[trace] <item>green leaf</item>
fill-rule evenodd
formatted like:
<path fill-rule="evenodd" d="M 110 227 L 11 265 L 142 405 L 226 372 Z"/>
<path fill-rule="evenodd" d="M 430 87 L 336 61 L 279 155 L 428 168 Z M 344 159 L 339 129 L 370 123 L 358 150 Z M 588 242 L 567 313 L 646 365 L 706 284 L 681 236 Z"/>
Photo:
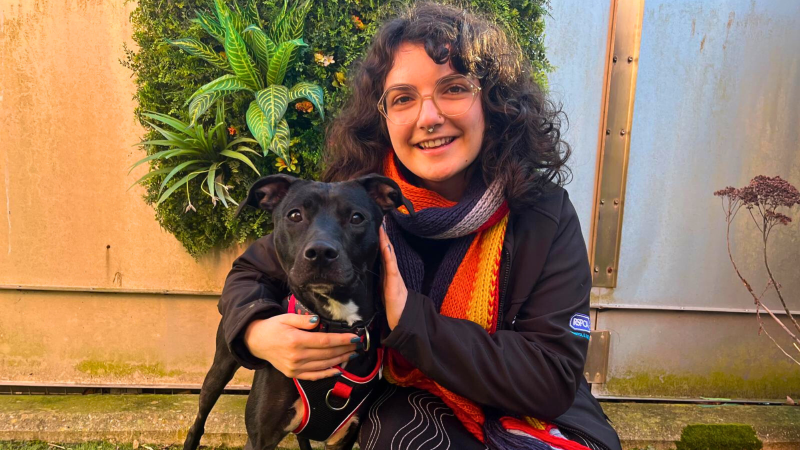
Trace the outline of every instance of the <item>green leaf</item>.
<path fill-rule="evenodd" d="M 134 186 L 148 179 L 157 175 L 165 173 L 170 170 L 172 169 L 172 167 L 168 167 L 166 168 L 159 169 L 157 170 L 151 171 L 146 174 L 133 183 L 128 189 L 128 190 Z"/>
<path fill-rule="evenodd" d="M 247 138 L 239 138 L 235 140 L 228 143 L 228 147 L 231 147 L 241 143 L 257 143 L 257 141 L 253 139 Z"/>
<path fill-rule="evenodd" d="M 224 186 L 220 183 L 215 181 L 214 186 L 216 190 L 216 195 L 227 209 L 228 205 L 226 199 L 226 190 Z"/>
<path fill-rule="evenodd" d="M 198 24 L 221 44 L 224 44 L 224 30 L 218 21 L 209 15 L 199 11 L 196 12 L 197 17 L 191 21 Z"/>
<path fill-rule="evenodd" d="M 195 98 L 200 95 L 218 91 L 224 91 L 227 93 L 243 90 L 250 90 L 246 84 L 235 75 L 224 75 L 204 85 L 195 91 L 192 95 L 185 103 L 190 103 Z"/>
<path fill-rule="evenodd" d="M 267 73 L 269 66 L 269 62 L 276 49 L 274 42 L 260 28 L 255 25 L 250 25 L 242 32 L 242 36 L 253 52 L 262 73 Z"/>
<path fill-rule="evenodd" d="M 290 143 L 290 130 L 287 122 L 284 118 L 278 124 L 275 131 L 275 134 L 269 148 L 272 151 L 283 159 L 287 166 L 291 163 L 291 161 L 287 153 Z"/>
<path fill-rule="evenodd" d="M 241 146 L 237 148 L 237 151 L 242 152 L 252 153 L 258 156 L 260 156 L 261 155 L 254 150 L 248 147 Z"/>
<path fill-rule="evenodd" d="M 302 38 L 303 35 L 305 19 L 312 5 L 311 1 L 307 0 L 302 3 L 291 10 L 281 25 L 281 32 L 282 40 L 285 41 L 293 40 Z"/>
<path fill-rule="evenodd" d="M 150 122 L 146 121 L 145 122 L 161 134 L 168 140 L 171 140 L 179 142 L 186 142 L 188 136 L 181 136 L 173 132 L 167 131 Z"/>
<path fill-rule="evenodd" d="M 220 15 L 220 23 L 225 30 L 225 52 L 228 57 L 228 61 L 237 77 L 250 89 L 257 90 L 262 88 L 261 76 L 247 52 L 247 48 L 234 23 L 233 13 L 223 4 L 222 0 L 214 0 Z"/>
<path fill-rule="evenodd" d="M 308 99 L 315 107 L 319 113 L 321 118 L 324 120 L 324 108 L 323 110 L 324 102 L 323 97 L 324 93 L 321 86 L 307 82 L 299 82 L 292 87 L 289 92 L 289 102 L 302 98 Z"/>
<path fill-rule="evenodd" d="M 194 56 L 200 57 L 218 68 L 227 71 L 231 71 L 231 68 L 227 60 L 223 58 L 209 46 L 195 39 L 183 38 L 185 39 L 165 40 L 170 44 L 177 47 Z"/>
<path fill-rule="evenodd" d="M 254 0 L 249 0 L 247 4 L 245 12 L 245 16 L 249 24 L 255 25 L 261 27 L 261 21 L 260 19 L 256 1 Z"/>
<path fill-rule="evenodd" d="M 306 46 L 308 45 L 301 39 L 295 39 L 295 40 L 283 42 L 279 45 L 273 57 L 270 61 L 269 69 L 267 77 L 267 84 L 269 85 L 282 83 L 289 63 L 291 59 L 293 50 L 299 47 Z"/>
<path fill-rule="evenodd" d="M 231 91 L 219 91 L 219 90 L 202 94 L 196 97 L 194 97 L 189 105 L 189 113 L 193 123 L 195 123 L 200 116 L 216 101 Z"/>
<path fill-rule="evenodd" d="M 200 174 L 205 171 L 201 171 L 199 172 L 193 172 L 187 175 L 183 178 L 174 184 L 162 194 L 157 203 L 156 206 L 160 205 L 163 201 L 167 199 L 173 192 L 184 184 L 188 183 L 190 181 Z"/>
<path fill-rule="evenodd" d="M 255 166 L 248 157 L 243 154 L 236 151 L 228 150 L 224 150 L 220 152 L 221 155 L 237 159 L 243 162 L 249 166 L 256 174 L 260 176 L 259 172 Z M 277 138 L 277 133 L 276 136 Z M 273 141 L 274 143 L 274 138 Z"/>
<path fill-rule="evenodd" d="M 281 12 L 273 20 L 270 26 L 270 35 L 273 41 L 277 42 L 281 42 L 286 40 L 282 38 L 280 31 L 282 30 L 282 24 L 287 16 L 287 12 L 288 0 L 284 0 L 283 6 Z"/>
<path fill-rule="evenodd" d="M 256 93 L 256 101 L 266 117 L 268 130 L 267 135 L 271 138 L 267 143 L 271 142 L 276 127 L 283 117 L 287 109 L 288 103 L 288 90 L 284 85 L 276 84 L 268 87 Z"/>
<path fill-rule="evenodd" d="M 168 181 L 181 171 L 193 164 L 203 162 L 200 160 L 190 160 L 177 165 L 173 167 L 172 171 L 168 174 L 162 182 L 158 192 L 161 193 Z"/>
<path fill-rule="evenodd" d="M 257 101 L 255 100 L 251 102 L 246 114 L 246 121 L 250 132 L 262 147 L 262 152 L 265 156 L 272 138 L 272 134 L 269 127 L 268 120 L 264 113 L 259 106 Z"/>
<path fill-rule="evenodd" d="M 207 186 L 209 191 L 209 194 L 213 200 L 214 194 L 214 182 L 216 170 L 220 163 L 213 163 L 209 169 L 206 179 Z"/>
<path fill-rule="evenodd" d="M 188 135 L 194 137 L 193 132 L 188 124 L 172 117 L 163 114 L 152 112 L 154 113 L 142 113 L 142 115 L 150 119 L 158 121 L 170 126 L 175 129 Z"/>

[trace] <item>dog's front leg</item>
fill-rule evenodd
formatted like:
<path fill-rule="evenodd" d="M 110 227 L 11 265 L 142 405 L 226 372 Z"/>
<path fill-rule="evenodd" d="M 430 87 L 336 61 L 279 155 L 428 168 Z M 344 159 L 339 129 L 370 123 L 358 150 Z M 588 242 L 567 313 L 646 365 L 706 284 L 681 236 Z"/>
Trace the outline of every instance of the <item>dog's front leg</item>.
<path fill-rule="evenodd" d="M 273 450 L 291 430 L 292 422 L 296 415 L 294 405 L 299 396 L 292 380 L 286 377 L 276 369 L 270 367 L 256 371 L 252 388 L 248 397 L 245 415 L 245 422 L 250 445 L 253 450 Z"/>

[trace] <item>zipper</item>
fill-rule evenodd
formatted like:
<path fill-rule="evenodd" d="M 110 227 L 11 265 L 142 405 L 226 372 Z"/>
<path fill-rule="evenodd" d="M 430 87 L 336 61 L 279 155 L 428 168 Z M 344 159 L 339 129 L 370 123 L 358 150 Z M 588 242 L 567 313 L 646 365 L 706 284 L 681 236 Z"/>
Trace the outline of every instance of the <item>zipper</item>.
<path fill-rule="evenodd" d="M 555 424 L 560 430 L 565 430 L 572 434 L 580 437 L 587 442 L 589 442 L 598 447 L 602 450 L 612 450 L 602 443 L 598 441 L 581 430 L 554 422 L 551 423 Z"/>
<path fill-rule="evenodd" d="M 505 299 L 507 295 L 508 285 L 510 274 L 510 253 L 507 249 L 503 248 L 501 254 L 501 267 L 503 267 L 503 278 L 501 284 L 499 306 L 498 304 L 497 324 L 496 329 L 501 330 L 502 328 L 504 312 L 504 307 Z"/>

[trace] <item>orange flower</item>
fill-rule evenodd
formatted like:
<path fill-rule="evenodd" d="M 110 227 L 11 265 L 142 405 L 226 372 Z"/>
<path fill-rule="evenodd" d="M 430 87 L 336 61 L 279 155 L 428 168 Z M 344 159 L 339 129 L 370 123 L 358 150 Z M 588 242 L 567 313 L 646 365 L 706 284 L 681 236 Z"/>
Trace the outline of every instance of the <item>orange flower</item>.
<path fill-rule="evenodd" d="M 235 135 L 237 131 L 235 127 L 231 126 L 227 128 L 227 130 L 230 136 L 231 136 Z"/>
<path fill-rule="evenodd" d="M 353 15 L 352 17 L 351 15 L 352 20 L 358 30 L 365 30 L 365 25 L 362 21 L 358 16 Z"/>
<path fill-rule="evenodd" d="M 310 113 L 314 111 L 314 107 L 312 103 L 309 101 L 304 101 L 296 103 L 295 107 L 298 111 L 306 113 Z"/>

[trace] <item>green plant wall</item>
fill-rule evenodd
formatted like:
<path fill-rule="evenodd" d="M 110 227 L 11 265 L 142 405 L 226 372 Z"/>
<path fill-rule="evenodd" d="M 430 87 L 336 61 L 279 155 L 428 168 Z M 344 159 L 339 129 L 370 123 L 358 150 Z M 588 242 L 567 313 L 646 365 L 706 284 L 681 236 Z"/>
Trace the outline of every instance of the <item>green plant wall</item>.
<path fill-rule="evenodd" d="M 142 139 L 154 139 L 157 135 L 144 121 L 143 113 L 150 111 L 170 115 L 189 122 L 186 100 L 201 86 L 225 74 L 222 70 L 167 43 L 166 39 L 189 38 L 198 39 L 220 51 L 221 47 L 198 25 L 192 22 L 198 11 L 213 12 L 213 0 L 140 0 L 131 17 L 137 49 L 127 49 L 123 64 L 131 70 L 136 84 L 137 118 L 150 132 Z M 321 85 L 324 91 L 325 121 L 334 117 L 348 94 L 347 74 L 350 67 L 362 54 L 382 21 L 396 14 L 408 1 L 333 0 L 315 1 L 306 19 L 304 40 L 309 46 L 299 51 L 299 62 L 286 74 L 286 86 L 303 80 Z M 261 236 L 270 230 L 269 217 L 251 208 L 237 219 L 233 217 L 235 207 L 226 208 L 218 202 L 214 206 L 209 196 L 200 194 L 200 181 L 191 183 L 189 188 L 194 210 L 187 210 L 187 195 L 173 195 L 155 208 L 156 218 L 162 227 L 177 238 L 191 255 L 197 257 L 211 250 Z M 545 56 L 544 40 L 544 20 L 549 0 L 475 0 L 461 3 L 494 19 L 517 39 L 532 62 L 534 76 L 542 85 L 546 85 L 546 74 L 551 68 Z M 292 137 L 289 153 L 297 160 L 294 175 L 314 179 L 319 175 L 324 124 L 318 113 L 292 104 L 286 114 Z M 249 137 L 244 116 L 251 99 L 246 94 L 226 97 L 228 127 L 235 137 Z M 231 197 L 243 200 L 254 175 L 252 171 L 233 163 L 228 175 Z M 253 161 L 263 176 L 285 169 L 273 153 Z M 258 4 L 260 17 L 268 24 L 284 3 L 267 0 Z M 145 201 L 155 206 L 162 178 L 156 176 L 147 180 Z M 215 119 L 208 112 L 198 121 L 207 125 Z M 148 155 L 159 149 L 147 148 Z"/>

